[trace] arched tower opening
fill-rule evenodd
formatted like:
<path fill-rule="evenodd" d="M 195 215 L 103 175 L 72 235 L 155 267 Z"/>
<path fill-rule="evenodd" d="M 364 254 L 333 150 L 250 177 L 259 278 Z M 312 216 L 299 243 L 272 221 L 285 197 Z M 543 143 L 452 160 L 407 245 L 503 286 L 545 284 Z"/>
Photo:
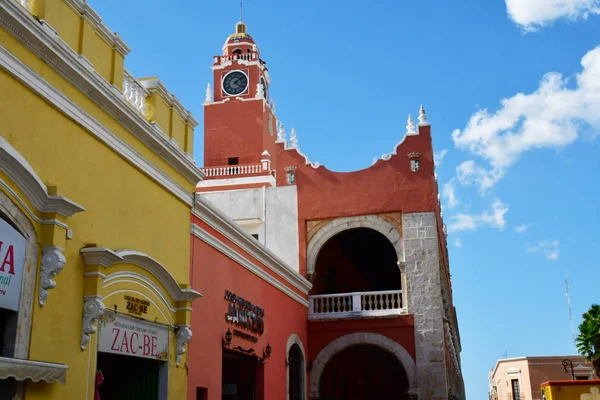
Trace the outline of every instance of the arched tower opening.
<path fill-rule="evenodd" d="M 397 253 L 389 239 L 378 231 L 368 228 L 356 228 L 340 232 L 328 240 L 319 251 L 315 265 L 315 278 L 311 295 L 326 294 L 396 290 L 401 290 L 401 274 L 397 262 Z"/>
<path fill-rule="evenodd" d="M 333 399 L 358 400 L 368 399 L 388 400 L 408 400 L 409 383 L 406 372 L 402 364 L 395 355 L 384 349 L 375 345 L 362 344 L 349 347 L 334 355 L 326 365 L 320 380 L 320 400 Z"/>

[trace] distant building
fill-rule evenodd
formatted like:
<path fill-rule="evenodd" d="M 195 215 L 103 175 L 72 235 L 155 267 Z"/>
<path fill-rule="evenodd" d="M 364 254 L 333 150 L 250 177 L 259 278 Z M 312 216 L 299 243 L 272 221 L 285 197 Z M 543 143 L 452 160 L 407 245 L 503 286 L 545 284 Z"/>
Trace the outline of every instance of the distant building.
<path fill-rule="evenodd" d="M 540 391 L 540 384 L 552 380 L 588 380 L 595 379 L 592 364 L 588 362 L 581 356 L 545 356 L 543 357 L 523 357 L 498 360 L 495 367 L 490 373 L 489 378 L 490 392 L 490 400 L 542 400 L 542 395 Z M 571 364 L 567 364 L 567 372 L 563 364 L 563 360 L 568 360 L 572 362 L 573 373 L 571 373 Z"/>

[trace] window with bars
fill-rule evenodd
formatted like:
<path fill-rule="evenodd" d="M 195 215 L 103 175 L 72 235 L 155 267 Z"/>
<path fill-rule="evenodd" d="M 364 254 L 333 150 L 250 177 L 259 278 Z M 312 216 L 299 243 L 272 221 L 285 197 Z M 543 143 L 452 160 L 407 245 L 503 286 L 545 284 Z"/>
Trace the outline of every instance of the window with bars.
<path fill-rule="evenodd" d="M 521 400 L 519 383 L 518 379 L 513 379 L 512 381 L 511 379 L 512 392 L 513 396 L 513 400 Z"/>

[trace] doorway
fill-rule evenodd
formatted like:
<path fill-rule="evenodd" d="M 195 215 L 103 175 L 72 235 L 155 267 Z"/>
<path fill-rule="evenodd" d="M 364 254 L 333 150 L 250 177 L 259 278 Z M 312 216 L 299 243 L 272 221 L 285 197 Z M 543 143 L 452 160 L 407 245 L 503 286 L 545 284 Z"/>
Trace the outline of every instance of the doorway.
<path fill-rule="evenodd" d="M 97 376 L 100 371 L 102 378 L 96 380 L 97 383 L 101 380 L 98 390 L 101 400 L 161 400 L 166 399 L 166 385 L 160 383 L 167 381 L 160 378 L 163 374 L 167 373 L 167 363 L 161 361 L 100 352 L 99 351 L 97 363 Z"/>
<path fill-rule="evenodd" d="M 223 352 L 222 381 L 222 400 L 258 400 L 256 394 L 256 367 L 257 361 L 256 357 L 249 356 L 236 352 L 225 350 Z"/>

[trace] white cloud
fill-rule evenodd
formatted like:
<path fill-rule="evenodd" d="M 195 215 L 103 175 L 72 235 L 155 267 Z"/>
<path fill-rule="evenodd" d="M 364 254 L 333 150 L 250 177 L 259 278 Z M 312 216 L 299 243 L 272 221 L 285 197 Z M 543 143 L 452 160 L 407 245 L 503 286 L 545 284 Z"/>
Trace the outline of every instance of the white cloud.
<path fill-rule="evenodd" d="M 452 135 L 455 146 L 481 157 L 489 163 L 489 168 L 480 167 L 472 160 L 464 162 L 456 169 L 460 183 L 464 185 L 476 183 L 484 190 L 494 185 L 503 175 L 507 167 L 513 164 L 528 150 L 543 148 L 561 148 L 574 142 L 578 137 L 581 129 L 588 126 L 599 132 L 600 128 L 600 115 L 597 111 L 600 107 L 600 46 L 585 55 L 581 60 L 582 70 L 576 77 L 576 84 L 574 88 L 567 87 L 567 80 L 558 73 L 549 73 L 544 76 L 537 90 L 529 94 L 520 93 L 501 101 L 501 108 L 493 114 L 484 109 L 480 110 L 473 115 L 463 130 L 455 130 Z"/>
<path fill-rule="evenodd" d="M 455 179 L 453 179 L 443 185 L 442 194 L 443 196 L 446 201 L 448 207 L 451 208 L 455 208 L 459 203 L 459 202 L 456 196 L 455 189 L 455 184 L 454 186 Z"/>
<path fill-rule="evenodd" d="M 439 152 L 435 152 L 434 155 L 434 162 L 436 166 L 437 167 L 438 167 L 443 164 L 442 163 L 444 158 L 447 153 L 447 149 L 444 149 Z"/>
<path fill-rule="evenodd" d="M 504 229 L 506 223 L 505 216 L 509 209 L 500 200 L 496 199 L 492 204 L 492 211 L 490 212 L 486 211 L 480 214 L 469 214 L 459 213 L 451 217 L 450 218 L 450 223 L 448 226 L 448 232 L 451 233 L 461 231 L 470 230 L 475 231 L 479 226 L 487 225 L 502 230 Z"/>
<path fill-rule="evenodd" d="M 509 17 L 518 25 L 526 31 L 535 31 L 542 27 L 550 25 L 556 20 L 563 18 L 566 19 L 575 20 L 580 18 L 585 19 L 591 14 L 600 14 L 600 2 L 597 0 L 505 0 Z"/>
<path fill-rule="evenodd" d="M 454 243 L 455 247 L 460 248 L 464 247 L 463 246 L 461 241 L 460 238 L 456 238 L 454 241 Z"/>
<path fill-rule="evenodd" d="M 558 241 L 542 240 L 544 241 L 539 241 L 534 245 L 528 245 L 528 252 L 541 252 L 547 259 L 551 260 L 555 260 L 559 258 L 559 254 L 560 242 Z"/>
<path fill-rule="evenodd" d="M 523 225 L 516 226 L 514 229 L 517 233 L 524 233 L 526 231 L 527 227 L 527 226 L 523 224 Z"/>

